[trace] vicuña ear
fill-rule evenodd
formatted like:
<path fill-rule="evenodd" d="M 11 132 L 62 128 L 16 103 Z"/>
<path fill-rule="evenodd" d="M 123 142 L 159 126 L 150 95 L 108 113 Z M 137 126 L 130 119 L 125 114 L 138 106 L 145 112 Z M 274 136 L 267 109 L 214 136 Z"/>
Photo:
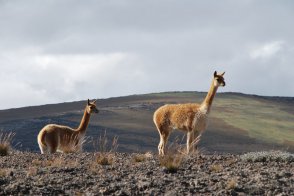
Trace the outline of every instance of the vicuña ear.
<path fill-rule="evenodd" d="M 225 72 L 224 72 L 220 75 L 223 76 L 224 76 Z"/>
<path fill-rule="evenodd" d="M 88 98 L 88 105 L 90 105 L 90 100 Z"/>
<path fill-rule="evenodd" d="M 218 76 L 217 75 L 217 71 L 214 72 L 214 77 Z"/>
<path fill-rule="evenodd" d="M 94 99 L 92 103 L 95 104 L 97 100 L 96 98 L 95 101 Z"/>

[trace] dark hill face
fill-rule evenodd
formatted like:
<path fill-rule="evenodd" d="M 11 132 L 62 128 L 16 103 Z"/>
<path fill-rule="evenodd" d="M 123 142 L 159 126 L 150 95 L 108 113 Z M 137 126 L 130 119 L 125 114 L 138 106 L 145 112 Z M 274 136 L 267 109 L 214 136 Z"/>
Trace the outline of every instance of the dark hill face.
<path fill-rule="evenodd" d="M 215 152 L 222 153 L 240 153 L 250 151 L 255 151 L 275 149 L 280 149 L 294 152 L 294 98 L 276 97 L 264 97 L 234 93 L 220 93 L 216 95 L 211 112 L 208 128 L 202 137 L 199 148 L 206 153 L 211 153 Z M 159 93 L 143 95 L 137 95 L 97 100 L 97 105 L 100 111 L 99 115 L 93 114 L 86 134 L 96 140 L 107 131 L 107 136 L 110 140 L 115 136 L 119 137 L 118 142 L 119 144 L 118 151 L 125 152 L 141 152 L 152 151 L 157 152 L 157 147 L 159 140 L 159 135 L 153 123 L 152 117 L 155 110 L 162 105 L 169 103 L 180 103 L 193 102 L 200 103 L 204 98 L 207 93 L 185 92 L 171 92 L 167 93 Z M 0 111 L 0 129 L 4 131 L 12 131 L 17 133 L 14 139 L 14 144 L 20 143 L 15 147 L 24 150 L 35 151 L 39 151 L 36 138 L 38 133 L 45 124 L 53 123 L 65 125 L 72 127 L 77 127 L 82 117 L 86 101 L 78 101 L 80 102 L 65 103 L 14 109 Z M 184 135 L 182 131 L 174 131 L 169 140 L 169 144 L 177 138 L 181 140 Z M 84 149 L 87 151 L 98 150 L 98 146 L 93 144 L 90 138 Z M 186 143 L 183 139 L 182 144 Z"/>

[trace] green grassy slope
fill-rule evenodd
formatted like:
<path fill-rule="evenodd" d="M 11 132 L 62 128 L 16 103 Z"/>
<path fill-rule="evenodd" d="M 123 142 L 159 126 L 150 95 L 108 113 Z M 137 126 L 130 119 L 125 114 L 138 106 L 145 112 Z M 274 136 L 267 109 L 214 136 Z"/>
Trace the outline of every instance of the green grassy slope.
<path fill-rule="evenodd" d="M 249 136 L 256 139 L 265 141 L 270 142 L 282 144 L 286 142 L 294 142 L 294 115 L 289 112 L 291 107 L 294 111 L 293 106 L 289 106 L 288 110 L 284 110 L 285 107 L 283 103 L 275 101 L 270 101 L 265 99 L 254 97 L 246 97 L 238 95 L 233 95 L 224 98 L 216 99 L 215 104 L 215 112 L 212 112 L 212 117 L 218 118 L 222 119 L 226 123 L 236 128 L 241 129 L 248 132 Z"/>

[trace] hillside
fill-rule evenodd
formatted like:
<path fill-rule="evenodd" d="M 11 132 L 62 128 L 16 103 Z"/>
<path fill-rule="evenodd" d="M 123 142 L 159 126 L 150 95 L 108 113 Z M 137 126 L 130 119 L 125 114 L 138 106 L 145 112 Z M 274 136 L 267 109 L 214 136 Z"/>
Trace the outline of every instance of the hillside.
<path fill-rule="evenodd" d="M 204 134 L 200 143 L 200 148 L 203 153 L 241 153 L 249 151 L 279 149 L 294 152 L 294 98 L 280 97 L 265 97 L 235 93 L 218 93 L 214 101 L 207 131 Z M 109 139 L 115 136 L 119 137 L 118 143 L 119 143 L 118 151 L 123 152 L 143 152 L 150 151 L 157 152 L 157 147 L 159 140 L 159 136 L 152 120 L 152 116 L 155 110 L 162 105 L 169 103 L 201 102 L 207 93 L 196 92 L 170 92 L 166 93 L 157 93 L 104 99 L 100 99 L 96 102 L 101 113 L 92 116 L 87 135 L 91 137 L 95 140 L 106 131 Z M 54 123 L 77 127 L 82 116 L 86 101 L 80 101 L 76 102 L 4 110 L 0 111 L 0 130 L 17 132 L 14 141 L 15 148 L 24 150 L 35 151 L 39 150 L 37 145 L 36 138 L 38 133 L 43 126 L 49 123 Z M 91 151 L 97 147 L 90 138 L 84 149 L 87 151 Z M 176 137 L 181 139 L 184 136 L 182 132 L 174 131 L 169 141 L 174 141 Z"/>

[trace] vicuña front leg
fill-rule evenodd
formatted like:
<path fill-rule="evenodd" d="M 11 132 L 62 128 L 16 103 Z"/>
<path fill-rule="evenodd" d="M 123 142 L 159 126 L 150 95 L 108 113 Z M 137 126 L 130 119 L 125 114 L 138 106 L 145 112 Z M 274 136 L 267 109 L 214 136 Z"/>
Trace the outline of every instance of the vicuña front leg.
<path fill-rule="evenodd" d="M 196 130 L 196 132 L 194 131 L 190 131 L 192 132 L 188 132 L 187 135 L 187 154 L 192 153 L 190 152 L 195 152 L 195 150 L 197 150 L 198 143 L 200 142 L 201 134 L 199 134 Z"/>
<path fill-rule="evenodd" d="M 193 131 L 189 131 L 187 134 L 187 154 L 189 154 L 192 150 L 193 152 L 194 147 L 193 143 L 194 139 L 194 132 Z"/>
<path fill-rule="evenodd" d="M 195 134 L 194 132 L 194 137 L 193 144 L 194 148 L 192 149 L 197 150 L 198 149 L 198 145 L 200 141 L 202 134 L 200 134 L 196 132 Z"/>
<path fill-rule="evenodd" d="M 39 149 L 40 147 L 41 154 L 43 154 L 47 153 L 47 148 L 44 146 L 40 144 L 39 145 Z"/>

